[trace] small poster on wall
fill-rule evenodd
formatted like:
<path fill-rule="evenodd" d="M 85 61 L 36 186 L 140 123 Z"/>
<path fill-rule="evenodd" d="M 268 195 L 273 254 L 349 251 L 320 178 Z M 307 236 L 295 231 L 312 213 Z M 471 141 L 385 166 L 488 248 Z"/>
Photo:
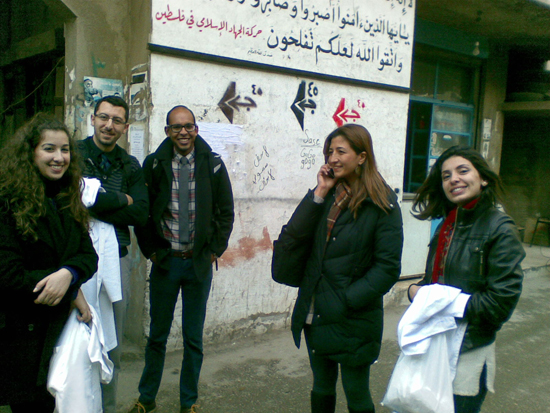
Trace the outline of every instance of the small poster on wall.
<path fill-rule="evenodd" d="M 96 101 L 104 97 L 113 95 L 116 96 L 124 97 L 123 80 L 100 78 L 88 76 L 84 76 L 83 80 L 84 96 L 84 106 L 94 106 Z"/>

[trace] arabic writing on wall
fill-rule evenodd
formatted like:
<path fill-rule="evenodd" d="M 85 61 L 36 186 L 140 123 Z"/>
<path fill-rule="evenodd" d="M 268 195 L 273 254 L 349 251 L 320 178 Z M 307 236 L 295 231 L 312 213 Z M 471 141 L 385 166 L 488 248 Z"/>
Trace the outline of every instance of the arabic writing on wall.
<path fill-rule="evenodd" d="M 168 3 L 162 0 L 154 0 L 153 9 L 154 18 L 152 43 L 221 56 L 363 80 L 383 82 L 408 87 L 412 54 L 412 33 L 414 29 L 414 0 L 366 0 L 358 5 L 351 0 L 341 0 L 337 3 L 329 0 L 292 0 L 280 2 L 276 0 L 173 0 Z"/>
<path fill-rule="evenodd" d="M 270 155 L 266 145 L 263 145 L 261 152 L 254 155 L 254 172 L 252 182 L 257 188 L 259 192 L 263 191 L 266 187 L 271 181 L 275 181 L 275 177 L 272 169 L 269 163 L 269 159 Z"/>

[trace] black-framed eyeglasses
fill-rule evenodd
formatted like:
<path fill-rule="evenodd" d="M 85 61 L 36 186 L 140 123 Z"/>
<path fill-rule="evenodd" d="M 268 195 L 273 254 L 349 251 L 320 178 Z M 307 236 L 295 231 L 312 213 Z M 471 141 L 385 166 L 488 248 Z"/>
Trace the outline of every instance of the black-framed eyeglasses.
<path fill-rule="evenodd" d="M 111 117 L 106 114 L 100 113 L 101 114 L 96 114 L 95 117 L 106 123 L 110 120 L 112 120 L 113 124 L 118 125 L 116 126 L 121 126 L 126 124 L 125 120 L 119 117 Z"/>
<path fill-rule="evenodd" d="M 177 133 L 181 132 L 183 128 L 184 129 L 188 132 L 192 132 L 196 130 L 196 125 L 192 123 L 188 123 L 184 125 L 178 124 L 168 125 L 168 127 L 172 132 Z"/>

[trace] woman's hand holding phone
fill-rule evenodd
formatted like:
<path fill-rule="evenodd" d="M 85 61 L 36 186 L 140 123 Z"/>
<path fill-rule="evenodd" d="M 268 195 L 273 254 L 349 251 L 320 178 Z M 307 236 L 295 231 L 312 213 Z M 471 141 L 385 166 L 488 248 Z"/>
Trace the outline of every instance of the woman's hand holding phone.
<path fill-rule="evenodd" d="M 321 167 L 317 175 L 317 186 L 315 189 L 314 194 L 322 198 L 325 198 L 328 192 L 335 184 L 337 180 L 334 175 L 334 172 L 327 163 L 321 166 Z"/>

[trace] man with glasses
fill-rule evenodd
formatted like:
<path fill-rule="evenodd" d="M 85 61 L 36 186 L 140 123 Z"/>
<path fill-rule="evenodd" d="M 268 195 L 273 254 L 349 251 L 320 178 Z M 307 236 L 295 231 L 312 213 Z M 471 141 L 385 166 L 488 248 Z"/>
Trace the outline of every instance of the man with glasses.
<path fill-rule="evenodd" d="M 142 169 L 137 159 L 126 152 L 116 143 L 128 129 L 128 106 L 122 98 L 114 96 L 107 96 L 97 101 L 92 118 L 92 124 L 94 128 L 94 135 L 78 142 L 79 153 L 82 157 L 83 175 L 90 178 L 98 178 L 102 183 L 94 205 L 89 208 L 91 215 L 101 221 L 113 224 L 119 246 L 122 293 L 122 300 L 114 303 L 113 306 L 118 346 L 109 351 L 109 357 L 113 361 L 115 370 L 112 381 L 106 385 L 102 385 L 103 406 L 105 413 L 116 413 L 116 396 L 117 380 L 119 371 L 125 318 L 129 299 L 131 267 L 131 259 L 127 249 L 130 244 L 130 235 L 129 226 L 145 225 L 148 214 L 148 196 Z"/>
<path fill-rule="evenodd" d="M 142 253 L 153 262 L 150 278 L 150 332 L 145 353 L 145 366 L 139 385 L 140 396 L 130 413 L 149 413 L 157 410 L 155 401 L 162 378 L 166 346 L 180 290 L 182 295 L 183 360 L 180 375 L 180 413 L 194 413 L 198 396 L 198 383 L 203 357 L 202 337 L 207 303 L 212 280 L 212 263 L 226 250 L 234 219 L 232 189 L 226 168 L 221 159 L 198 134 L 198 130 L 193 113 L 186 106 L 176 106 L 167 113 L 165 130 L 166 138 L 155 152 L 147 157 L 144 163 L 144 173 L 150 198 L 150 211 L 147 226 L 135 230 Z"/>

